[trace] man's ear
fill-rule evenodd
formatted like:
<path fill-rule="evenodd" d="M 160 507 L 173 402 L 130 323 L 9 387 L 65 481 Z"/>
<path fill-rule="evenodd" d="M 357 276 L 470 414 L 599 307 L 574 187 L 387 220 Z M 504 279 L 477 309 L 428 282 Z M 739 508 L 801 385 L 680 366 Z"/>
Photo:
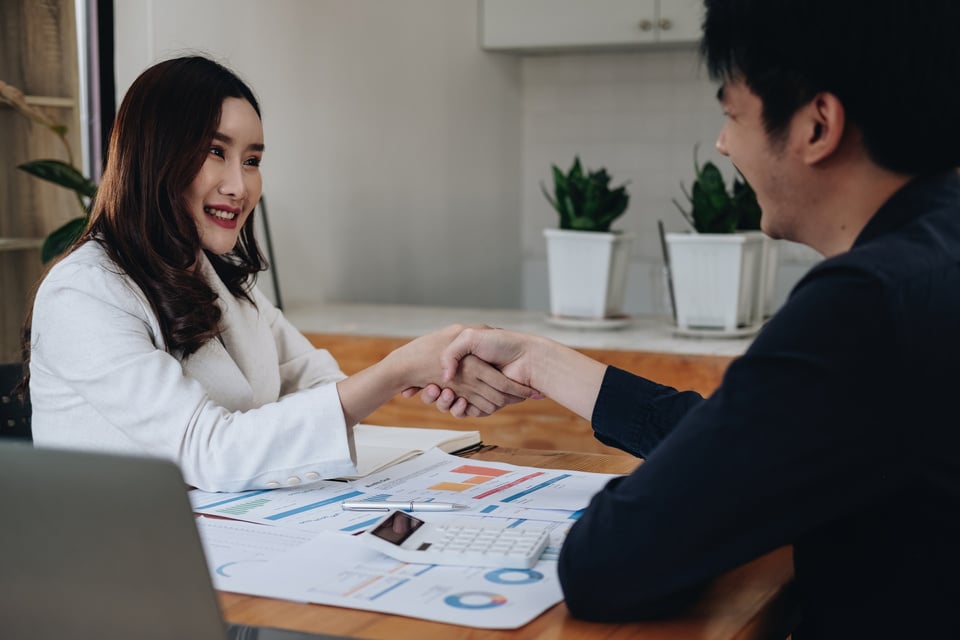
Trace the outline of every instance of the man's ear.
<path fill-rule="evenodd" d="M 801 158 L 809 165 L 817 164 L 835 153 L 840 144 L 845 132 L 845 108 L 833 93 L 823 92 L 817 94 L 808 104 L 800 109 L 797 125 L 800 127 Z"/>

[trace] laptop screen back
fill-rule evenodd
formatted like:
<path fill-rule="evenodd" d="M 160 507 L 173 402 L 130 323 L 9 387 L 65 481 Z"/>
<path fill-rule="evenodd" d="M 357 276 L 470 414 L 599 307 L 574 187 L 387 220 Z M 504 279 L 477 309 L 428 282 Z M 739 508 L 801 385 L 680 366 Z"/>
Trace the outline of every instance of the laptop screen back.
<path fill-rule="evenodd" d="M 6 640 L 22 639 L 109 638 L 223 640 L 226 636 L 183 481 L 177 466 L 165 461 L 71 451 L 40 449 L 16 443 L 0 443 L 0 602 L 0 634 Z"/>

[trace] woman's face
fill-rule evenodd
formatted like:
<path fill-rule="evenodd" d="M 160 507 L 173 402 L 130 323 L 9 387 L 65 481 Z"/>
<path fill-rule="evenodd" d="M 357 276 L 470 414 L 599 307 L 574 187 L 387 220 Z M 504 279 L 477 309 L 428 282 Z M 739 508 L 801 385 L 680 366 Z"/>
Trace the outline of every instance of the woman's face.
<path fill-rule="evenodd" d="M 260 198 L 262 187 L 262 181 L 259 167 L 264 149 L 262 124 L 252 105 L 244 99 L 230 97 L 225 99 L 221 108 L 220 122 L 203 164 L 187 191 L 187 203 L 192 216 L 196 222 L 203 249 L 219 255 L 232 251 L 237 244 L 240 231 Z"/>

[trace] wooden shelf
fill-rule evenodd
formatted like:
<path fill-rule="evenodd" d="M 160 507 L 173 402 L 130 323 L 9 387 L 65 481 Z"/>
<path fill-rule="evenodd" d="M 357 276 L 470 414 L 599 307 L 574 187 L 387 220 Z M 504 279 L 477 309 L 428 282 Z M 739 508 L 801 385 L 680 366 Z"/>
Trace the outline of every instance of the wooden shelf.
<path fill-rule="evenodd" d="M 77 101 L 72 98 L 61 98 L 57 96 L 22 96 L 26 103 L 35 107 L 51 107 L 57 109 L 74 109 L 77 105 Z M 4 102 L 0 102 L 0 108 L 5 107 L 9 109 L 13 109 L 13 106 Z"/>
<path fill-rule="evenodd" d="M 39 256 L 44 237 L 74 216 L 77 209 L 76 197 L 71 191 L 16 170 L 19 164 L 43 158 L 66 160 L 66 150 L 57 136 L 19 114 L 11 106 L 0 106 L 0 132 L 4 153 L 0 154 L 0 296 L 0 362 L 14 362 L 20 359 L 20 334 L 32 292 L 45 270 Z M 48 112 L 51 117 L 66 126 L 69 145 L 79 157 L 81 153 L 81 109 L 75 0 L 4 0 L 0 5 L 0 23 L 3 35 L 0 39 L 0 78 L 24 93 L 26 103 Z"/>
<path fill-rule="evenodd" d="M 69 97 L 39 96 L 27 95 L 24 100 L 30 105 L 51 107 L 64 108 L 75 108 L 78 102 L 73 98 Z"/>
<path fill-rule="evenodd" d="M 28 105 L 44 107 L 59 108 L 77 108 L 77 103 L 76 99 L 69 97 L 45 96 L 25 95 L 24 100 Z M 12 105 L 5 102 L 0 102 L 0 107 L 13 108 Z"/>
<path fill-rule="evenodd" d="M 10 238 L 0 237 L 0 252 L 21 250 L 38 249 L 42 247 L 44 240 L 43 238 Z"/>

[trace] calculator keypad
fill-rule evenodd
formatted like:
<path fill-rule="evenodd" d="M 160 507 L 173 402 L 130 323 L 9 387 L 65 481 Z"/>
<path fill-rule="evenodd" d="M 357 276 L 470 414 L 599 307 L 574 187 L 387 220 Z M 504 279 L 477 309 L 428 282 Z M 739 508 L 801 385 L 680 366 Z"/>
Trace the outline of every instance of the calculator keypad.
<path fill-rule="evenodd" d="M 469 518 L 463 518 L 459 524 L 423 521 L 400 511 L 396 511 L 383 519 L 374 527 L 359 536 L 365 543 L 392 558 L 408 563 L 515 569 L 529 569 L 535 566 L 549 543 L 550 535 L 547 529 L 528 527 L 491 528 L 472 525 Z"/>
<path fill-rule="evenodd" d="M 436 528 L 439 538 L 431 541 L 430 550 L 450 554 L 458 554 L 464 561 L 473 558 L 486 561 L 483 563 L 496 562 L 496 558 L 502 558 L 504 567 L 516 562 L 520 566 L 532 565 L 543 551 L 549 541 L 549 535 L 546 530 L 509 528 L 505 529 L 497 529 L 460 526 L 441 526 Z"/>

